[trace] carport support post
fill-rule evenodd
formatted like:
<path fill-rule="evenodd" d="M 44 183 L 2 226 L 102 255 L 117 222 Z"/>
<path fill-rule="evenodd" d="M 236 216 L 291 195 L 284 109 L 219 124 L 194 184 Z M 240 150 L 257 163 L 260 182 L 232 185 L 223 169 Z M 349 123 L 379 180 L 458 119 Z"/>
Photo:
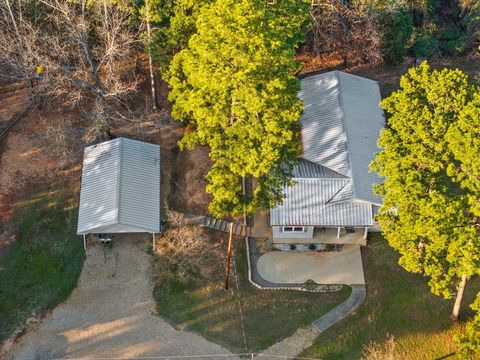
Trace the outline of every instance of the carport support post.
<path fill-rule="evenodd" d="M 339 239 L 340 238 L 341 228 L 342 227 L 338 227 L 337 235 L 337 239 Z"/>
<path fill-rule="evenodd" d="M 155 251 L 155 247 L 156 249 L 155 242 L 155 233 L 152 233 L 152 247 L 154 253 Z"/>
<path fill-rule="evenodd" d="M 83 234 L 83 242 L 84 250 L 86 253 L 86 236 L 87 235 Z"/>
<path fill-rule="evenodd" d="M 367 239 L 368 231 L 368 227 L 365 227 L 364 234 L 364 239 Z"/>

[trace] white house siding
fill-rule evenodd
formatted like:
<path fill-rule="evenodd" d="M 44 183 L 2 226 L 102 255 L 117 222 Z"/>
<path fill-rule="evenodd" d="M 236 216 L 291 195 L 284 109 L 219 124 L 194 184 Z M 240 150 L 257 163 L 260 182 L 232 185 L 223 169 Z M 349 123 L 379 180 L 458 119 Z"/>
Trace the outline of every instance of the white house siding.
<path fill-rule="evenodd" d="M 283 226 L 274 226 L 272 227 L 273 231 L 273 238 L 276 239 L 309 239 L 313 238 L 314 228 L 315 227 L 304 227 L 304 232 L 282 232 Z"/>

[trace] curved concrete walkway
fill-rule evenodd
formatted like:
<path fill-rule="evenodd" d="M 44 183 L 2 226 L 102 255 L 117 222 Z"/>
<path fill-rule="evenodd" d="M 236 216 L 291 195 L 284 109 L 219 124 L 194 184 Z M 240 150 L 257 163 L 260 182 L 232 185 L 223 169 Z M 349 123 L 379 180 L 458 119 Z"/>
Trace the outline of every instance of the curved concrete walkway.
<path fill-rule="evenodd" d="M 359 308 L 359 307 L 363 302 L 366 296 L 366 288 L 365 284 L 351 284 L 352 291 L 350 296 L 347 300 L 318 319 L 313 322 L 312 324 L 319 332 L 323 332 L 352 313 Z"/>
<path fill-rule="evenodd" d="M 273 345 L 264 351 L 263 354 L 276 355 L 295 357 L 308 347 L 312 345 L 317 336 L 358 309 L 363 302 L 366 296 L 366 287 L 364 281 L 364 276 L 360 249 L 355 246 L 355 249 L 348 254 L 343 260 L 349 260 L 352 255 L 355 265 L 351 270 L 359 272 L 359 276 L 353 276 L 349 278 L 352 280 L 360 280 L 361 284 L 349 284 L 353 291 L 347 300 L 319 318 L 312 322 L 311 326 L 299 329 L 291 336 Z M 281 255 L 273 255 L 282 257 L 296 254 L 285 252 L 273 252 L 260 256 L 257 251 L 254 240 L 247 238 L 246 243 L 248 248 L 249 264 L 249 280 L 256 286 L 260 288 L 273 289 L 287 286 L 291 286 L 292 290 L 303 285 L 293 283 L 293 281 L 298 281 L 304 279 L 295 275 L 289 279 L 292 283 L 276 283 L 262 278 L 258 270 L 258 264 L 260 259 L 265 256 L 271 254 L 283 254 Z M 331 254 L 333 258 L 341 252 Z M 304 259 L 304 257 L 299 257 L 295 259 Z M 307 279 L 312 275 L 306 275 Z"/>
<path fill-rule="evenodd" d="M 26 333 L 12 349 L 6 358 L 17 359 L 36 360 L 58 358 L 120 358 L 191 355 L 229 354 L 228 350 L 206 340 L 200 336 L 190 332 L 176 330 L 157 315 L 155 302 L 152 296 L 153 284 L 151 280 L 151 256 L 146 253 L 149 242 L 135 236 L 124 235 L 114 237 L 113 248 L 107 250 L 108 255 L 105 262 L 102 248 L 98 245 L 89 247 L 87 257 L 80 277 L 79 284 L 66 302 L 56 307 L 40 324 L 37 329 Z"/>

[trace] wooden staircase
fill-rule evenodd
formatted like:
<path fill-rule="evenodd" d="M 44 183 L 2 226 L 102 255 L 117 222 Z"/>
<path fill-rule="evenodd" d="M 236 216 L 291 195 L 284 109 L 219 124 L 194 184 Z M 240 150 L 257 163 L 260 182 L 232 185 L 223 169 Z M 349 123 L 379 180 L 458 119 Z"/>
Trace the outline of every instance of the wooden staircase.
<path fill-rule="evenodd" d="M 212 229 L 225 232 L 230 232 L 230 222 L 207 215 L 205 216 L 201 225 L 206 227 Z M 233 235 L 244 236 L 246 235 L 246 228 L 243 224 L 237 223 L 233 223 Z"/>

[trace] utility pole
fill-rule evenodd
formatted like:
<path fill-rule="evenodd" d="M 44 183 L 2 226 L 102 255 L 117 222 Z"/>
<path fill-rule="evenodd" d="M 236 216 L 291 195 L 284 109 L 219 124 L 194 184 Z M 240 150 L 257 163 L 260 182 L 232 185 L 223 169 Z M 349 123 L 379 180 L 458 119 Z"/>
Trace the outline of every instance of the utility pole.
<path fill-rule="evenodd" d="M 225 290 L 228 290 L 229 288 L 230 265 L 230 263 L 232 252 L 233 229 L 233 222 L 230 223 L 230 228 L 228 245 L 227 256 L 225 272 Z"/>

